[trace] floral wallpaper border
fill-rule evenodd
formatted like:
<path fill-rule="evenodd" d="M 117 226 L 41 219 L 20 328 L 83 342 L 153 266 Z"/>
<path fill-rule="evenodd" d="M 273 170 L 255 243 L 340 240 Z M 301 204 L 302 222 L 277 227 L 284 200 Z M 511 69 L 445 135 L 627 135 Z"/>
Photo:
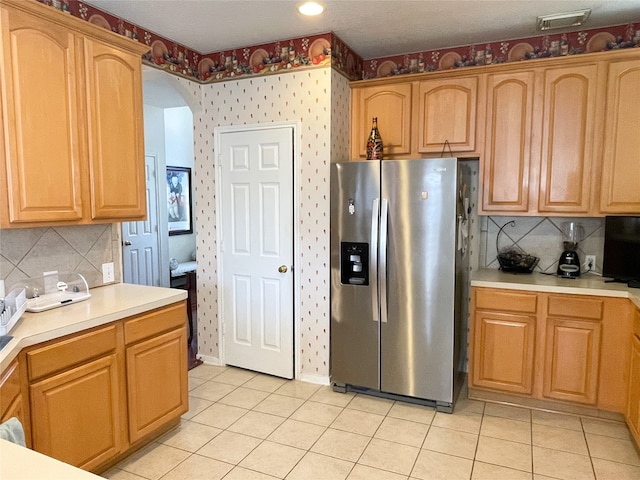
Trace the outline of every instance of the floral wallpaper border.
<path fill-rule="evenodd" d="M 432 50 L 364 60 L 332 32 L 224 51 L 202 54 L 79 0 L 35 0 L 59 10 L 147 45 L 151 48 L 143 57 L 144 63 L 180 76 L 203 84 L 252 77 L 330 66 L 350 80 L 371 79 L 392 76 L 519 61 L 531 59 L 570 55 L 627 48 L 640 47 L 640 24 L 630 24 L 558 34 L 550 34 L 527 38 Z"/>
<path fill-rule="evenodd" d="M 332 32 L 300 38 L 281 40 L 275 42 L 230 50 L 203 54 L 109 13 L 82 1 L 74 0 L 35 0 L 41 3 L 147 45 L 151 48 L 143 57 L 144 63 L 188 79 L 198 81 L 204 84 L 235 79 L 241 77 L 279 74 L 288 71 L 330 66 L 352 81 L 362 77 L 363 60 Z"/>
<path fill-rule="evenodd" d="M 573 55 L 626 48 L 640 47 L 640 25 L 628 24 L 559 34 L 552 34 L 507 41 L 496 41 L 488 43 L 433 50 L 366 60 L 362 74 L 362 79 L 369 79 L 423 72 L 437 71 L 475 66 L 522 61 L 532 59 Z"/>

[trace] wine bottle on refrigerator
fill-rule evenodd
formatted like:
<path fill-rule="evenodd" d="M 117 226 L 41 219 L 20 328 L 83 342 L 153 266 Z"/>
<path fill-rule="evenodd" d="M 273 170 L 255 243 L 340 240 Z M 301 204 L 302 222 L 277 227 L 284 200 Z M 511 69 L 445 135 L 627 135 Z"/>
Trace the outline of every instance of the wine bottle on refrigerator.
<path fill-rule="evenodd" d="M 383 160 L 383 145 L 381 136 L 378 129 L 377 122 L 377 117 L 373 117 L 372 128 L 369 136 L 367 141 L 367 145 L 366 149 L 367 153 L 367 160 Z"/>

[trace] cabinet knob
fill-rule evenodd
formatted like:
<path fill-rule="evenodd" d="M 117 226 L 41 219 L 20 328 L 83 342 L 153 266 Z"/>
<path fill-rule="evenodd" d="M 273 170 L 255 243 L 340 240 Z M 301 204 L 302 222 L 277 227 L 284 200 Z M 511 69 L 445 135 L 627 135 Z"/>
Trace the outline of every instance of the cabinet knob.
<path fill-rule="evenodd" d="M 282 273 L 286 273 L 287 271 L 288 270 L 286 265 L 282 265 L 278 268 L 278 272 Z"/>
<path fill-rule="evenodd" d="M 124 246 L 130 246 L 133 244 L 129 241 L 123 241 L 122 244 Z"/>

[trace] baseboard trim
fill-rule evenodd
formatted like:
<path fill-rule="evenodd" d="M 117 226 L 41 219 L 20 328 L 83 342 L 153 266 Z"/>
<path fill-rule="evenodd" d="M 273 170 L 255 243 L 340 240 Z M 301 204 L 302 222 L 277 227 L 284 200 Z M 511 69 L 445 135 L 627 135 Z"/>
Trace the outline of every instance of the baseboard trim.
<path fill-rule="evenodd" d="M 329 376 L 319 375 L 318 374 L 300 373 L 297 378 L 297 380 L 310 383 L 322 385 L 330 385 L 330 380 Z"/>
<path fill-rule="evenodd" d="M 203 361 L 204 364 L 215 365 L 219 366 L 223 364 L 222 363 L 218 357 L 197 354 L 197 358 Z"/>

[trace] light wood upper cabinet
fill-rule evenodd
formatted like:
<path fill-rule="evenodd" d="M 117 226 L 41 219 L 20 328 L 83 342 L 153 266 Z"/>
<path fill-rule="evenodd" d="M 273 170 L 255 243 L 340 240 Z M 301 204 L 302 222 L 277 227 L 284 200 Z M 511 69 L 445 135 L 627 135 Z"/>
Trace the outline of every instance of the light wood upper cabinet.
<path fill-rule="evenodd" d="M 146 211 L 145 184 L 143 139 L 141 63 L 139 55 L 127 53 L 99 42 L 85 39 L 86 91 L 88 110 L 90 176 L 91 180 L 91 218 L 96 220 L 144 216 Z"/>
<path fill-rule="evenodd" d="M 486 109 L 484 154 L 482 160 L 483 181 L 482 212 L 526 212 L 529 208 L 529 172 L 531 161 L 531 150 L 535 72 L 530 70 L 505 73 L 491 74 L 487 75 L 487 105 Z"/>
<path fill-rule="evenodd" d="M 478 94 L 478 76 L 451 79 L 424 80 L 419 83 L 418 103 L 418 153 L 442 153 L 449 154 L 449 147 L 452 152 L 473 152 L 476 147 L 476 125 Z M 445 142 L 450 146 L 445 148 Z"/>
<path fill-rule="evenodd" d="M 538 211 L 586 214 L 591 210 L 592 198 L 591 190 L 595 163 L 594 144 L 596 133 L 596 123 L 599 117 L 597 98 L 599 64 L 593 63 L 587 65 L 544 69 L 543 75 L 542 130 L 538 200 Z"/>
<path fill-rule="evenodd" d="M 4 172 L 6 176 L 8 195 L 8 218 L 3 214 L 2 224 L 6 227 L 7 223 L 62 220 L 77 221 L 82 219 L 82 202 L 81 177 L 83 173 L 80 146 L 81 137 L 80 110 L 77 95 L 78 87 L 78 61 L 76 36 L 66 28 L 51 24 L 20 11 L 1 9 L 3 65 L 2 83 L 5 94 L 3 100 L 5 108 L 2 113 L 6 126 Z"/>
<path fill-rule="evenodd" d="M 113 221 L 142 219 L 146 214 L 144 171 L 141 77 L 141 55 L 148 48 L 130 40 L 35 2 L 3 0 L 0 4 L 0 28 L 3 53 L 0 86 L 4 146 L 1 166 L 0 189 L 6 196 L 0 204 L 0 228 L 82 224 Z"/>
<path fill-rule="evenodd" d="M 409 82 L 380 85 L 352 89 L 351 122 L 351 154 L 353 159 L 366 158 L 366 145 L 371 129 L 373 117 L 377 117 L 379 131 L 382 138 L 384 159 L 411 154 L 412 122 L 413 83 Z"/>
<path fill-rule="evenodd" d="M 370 82 L 357 82 L 352 84 L 351 115 L 351 159 L 366 159 L 366 143 L 370 132 L 372 118 L 377 116 L 379 129 L 383 142 L 385 159 L 413 159 L 461 153 L 471 156 L 479 151 L 476 137 L 479 97 L 479 91 L 484 84 L 481 75 L 469 75 L 461 76 L 451 72 L 419 75 L 417 80 L 387 79 Z M 444 146 L 448 140 L 449 147 Z M 430 75 L 434 78 L 425 78 Z"/>
<path fill-rule="evenodd" d="M 640 121 L 640 60 L 629 60 L 625 61 L 612 61 L 608 67 L 607 94 L 604 133 L 604 144 L 602 156 L 602 177 L 600 201 L 600 211 L 604 213 L 640 213 L 640 136 L 637 131 Z"/>

